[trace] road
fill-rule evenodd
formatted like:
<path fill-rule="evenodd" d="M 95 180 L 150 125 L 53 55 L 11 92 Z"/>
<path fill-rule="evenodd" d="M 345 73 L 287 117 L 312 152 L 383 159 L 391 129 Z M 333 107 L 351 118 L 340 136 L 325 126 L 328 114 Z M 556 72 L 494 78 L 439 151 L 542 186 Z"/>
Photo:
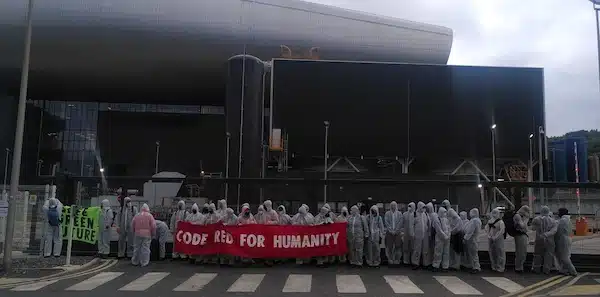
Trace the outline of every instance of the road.
<path fill-rule="evenodd" d="M 464 272 L 435 273 L 427 271 L 414 271 L 408 268 L 368 268 L 356 269 L 340 266 L 326 268 L 285 266 L 240 268 L 194 266 L 186 263 L 176 263 L 170 262 L 154 263 L 144 268 L 133 267 L 124 261 L 103 272 L 76 278 L 34 283 L 0 290 L 2 297 L 35 296 L 52 293 L 54 297 L 122 297 L 136 295 L 147 297 L 196 295 L 216 297 L 241 296 L 282 297 L 319 296 L 354 296 L 358 295 L 383 297 L 388 296 L 433 296 L 437 297 L 450 296 L 500 296 L 517 291 L 550 278 L 543 275 L 527 274 L 519 275 L 508 272 L 504 274 L 485 272 L 475 275 Z"/>

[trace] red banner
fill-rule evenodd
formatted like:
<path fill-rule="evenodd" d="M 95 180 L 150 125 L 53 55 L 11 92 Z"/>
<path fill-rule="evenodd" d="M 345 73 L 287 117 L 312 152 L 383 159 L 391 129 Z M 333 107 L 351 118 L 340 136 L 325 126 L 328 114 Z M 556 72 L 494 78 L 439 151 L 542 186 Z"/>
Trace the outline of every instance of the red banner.
<path fill-rule="evenodd" d="M 338 223 L 314 226 L 302 226 L 256 225 L 225 226 L 221 224 L 216 224 L 204 226 L 196 225 L 186 222 L 179 222 L 174 240 L 174 250 L 179 253 L 191 255 L 203 255 L 224 254 L 249 258 L 308 258 L 318 256 L 343 255 L 347 253 L 346 232 L 346 223 Z"/>

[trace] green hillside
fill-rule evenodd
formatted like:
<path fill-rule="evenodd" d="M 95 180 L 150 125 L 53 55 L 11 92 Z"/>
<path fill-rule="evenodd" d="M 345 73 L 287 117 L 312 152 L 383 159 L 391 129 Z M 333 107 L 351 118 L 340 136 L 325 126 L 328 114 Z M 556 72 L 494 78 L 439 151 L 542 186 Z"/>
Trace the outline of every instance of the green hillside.
<path fill-rule="evenodd" d="M 558 140 L 563 139 L 567 137 L 585 137 L 588 141 L 588 152 L 590 155 L 595 154 L 600 154 L 600 131 L 595 129 L 593 130 L 582 130 L 569 132 L 564 135 L 555 137 L 550 137 L 551 140 Z"/>

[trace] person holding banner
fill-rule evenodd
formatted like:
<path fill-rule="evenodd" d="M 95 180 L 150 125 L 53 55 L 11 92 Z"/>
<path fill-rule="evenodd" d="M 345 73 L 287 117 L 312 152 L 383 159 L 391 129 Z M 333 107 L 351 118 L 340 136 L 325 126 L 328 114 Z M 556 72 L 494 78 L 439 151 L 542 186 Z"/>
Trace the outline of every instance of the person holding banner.
<path fill-rule="evenodd" d="M 121 259 L 125 257 L 131 258 L 133 253 L 133 240 L 134 236 L 131 228 L 131 224 L 133 217 L 137 214 L 138 210 L 132 205 L 130 197 L 126 197 L 120 200 L 120 209 L 118 215 L 118 227 L 117 231 L 119 235 L 118 246 L 118 253 L 117 258 Z"/>
<path fill-rule="evenodd" d="M 349 213 L 347 207 L 343 206 L 340 215 L 335 218 L 335 222 L 338 223 L 347 223 L 349 215 Z M 345 254 L 343 255 L 337 256 L 338 261 L 341 263 L 346 263 L 347 261 L 347 254 Z M 348 239 L 347 241 L 347 245 L 349 245 L 348 243 Z"/>
<path fill-rule="evenodd" d="M 294 216 L 294 219 L 292 219 L 292 225 L 300 225 L 304 226 L 309 225 L 313 225 L 314 223 L 314 219 L 311 214 L 310 217 L 308 213 L 307 209 L 303 204 L 298 210 L 298 214 Z M 297 265 L 308 264 L 310 263 L 310 259 L 298 258 L 297 257 L 296 262 Z"/>
<path fill-rule="evenodd" d="M 112 224 L 114 219 L 114 215 L 112 210 L 108 199 L 104 199 L 101 203 L 101 209 L 99 219 L 99 225 L 98 251 L 100 258 L 107 258 L 110 253 L 111 229 Z"/>
<path fill-rule="evenodd" d="M 231 208 L 226 208 L 225 213 L 225 214 L 221 220 L 222 224 L 226 226 L 233 226 L 237 225 L 238 219 L 238 218 L 234 213 L 233 209 Z M 234 256 L 226 255 L 221 255 L 220 258 L 220 264 L 223 265 L 233 266 L 235 263 L 235 258 Z"/>
<path fill-rule="evenodd" d="M 199 210 L 198 206 L 195 202 L 192 206 L 191 211 L 186 217 L 185 221 L 189 222 L 196 225 L 203 225 L 205 216 Z M 193 264 L 197 262 L 202 262 L 203 260 L 202 256 L 195 256 L 189 255 L 189 261 L 192 265 Z M 205 207 L 208 208 L 208 206 L 206 203 Z"/>
<path fill-rule="evenodd" d="M 186 208 L 185 201 L 181 200 L 180 200 L 177 205 L 177 209 L 173 214 L 170 221 L 170 230 L 173 236 L 174 238 L 174 236 L 177 231 L 177 223 L 185 220 L 188 214 L 186 210 Z M 181 259 L 185 259 L 186 255 L 181 254 L 174 252 L 172 253 L 172 257 L 174 260 Z"/>
<path fill-rule="evenodd" d="M 142 268 L 149 264 L 151 252 L 150 249 L 152 238 L 156 236 L 156 230 L 157 226 L 154 218 L 150 212 L 149 206 L 144 203 L 141 209 L 141 212 L 135 216 L 132 222 L 132 227 L 134 234 L 134 251 L 132 259 L 132 264 L 135 266 L 140 265 Z"/>
<path fill-rule="evenodd" d="M 246 225 L 255 224 L 257 223 L 250 210 L 249 204 L 245 203 L 244 203 L 240 214 L 238 218 L 238 225 Z M 249 258 L 241 258 L 241 262 L 244 264 L 251 264 L 255 261 Z"/>
<path fill-rule="evenodd" d="M 60 257 L 62 249 L 62 243 L 63 241 L 61 224 L 60 219 L 62 214 L 63 204 L 56 198 L 51 198 L 46 200 L 43 206 L 43 209 L 47 219 L 46 222 L 46 232 L 44 236 L 44 257 L 50 257 L 52 254 L 56 257 Z"/>
<path fill-rule="evenodd" d="M 273 209 L 271 200 L 266 200 L 263 204 L 265 209 L 266 223 L 267 224 L 277 224 L 278 222 L 278 216 L 277 212 Z"/>
<path fill-rule="evenodd" d="M 285 206 L 281 205 L 279 205 L 278 208 L 278 225 L 290 225 L 292 220 L 290 216 L 286 213 L 286 209 Z"/>
<path fill-rule="evenodd" d="M 315 216 L 314 223 L 315 225 L 332 224 L 333 222 L 333 217 L 331 212 L 328 206 L 328 204 L 326 204 L 321 208 L 320 213 Z M 329 257 L 327 256 L 323 256 L 321 257 L 317 257 L 317 265 L 320 267 L 324 267 L 329 261 Z"/>

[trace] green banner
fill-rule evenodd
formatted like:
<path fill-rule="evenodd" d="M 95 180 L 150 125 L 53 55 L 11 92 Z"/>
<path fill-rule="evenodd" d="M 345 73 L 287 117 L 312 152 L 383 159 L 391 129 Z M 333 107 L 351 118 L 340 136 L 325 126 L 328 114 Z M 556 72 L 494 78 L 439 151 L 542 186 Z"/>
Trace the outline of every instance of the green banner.
<path fill-rule="evenodd" d="M 79 208 L 75 214 L 74 218 L 73 239 L 75 241 L 79 241 L 91 244 L 96 244 L 98 235 L 100 207 L 89 207 L 87 208 Z M 63 239 L 68 239 L 68 230 L 70 218 L 71 208 L 70 206 L 64 206 L 62 210 L 61 222 Z"/>

